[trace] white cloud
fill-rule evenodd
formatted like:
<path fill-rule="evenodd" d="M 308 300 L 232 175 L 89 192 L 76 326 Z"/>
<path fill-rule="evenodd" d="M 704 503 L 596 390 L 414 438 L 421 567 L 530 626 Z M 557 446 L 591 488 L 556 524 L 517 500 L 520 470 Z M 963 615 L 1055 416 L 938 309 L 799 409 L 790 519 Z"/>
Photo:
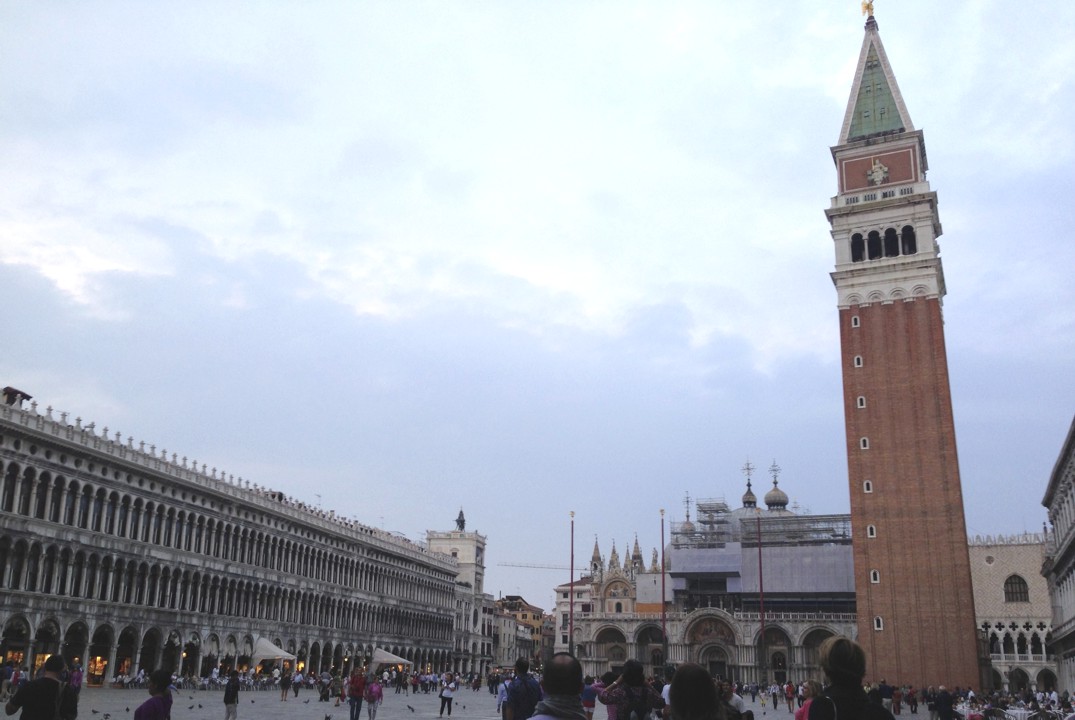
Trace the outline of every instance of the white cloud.
<path fill-rule="evenodd" d="M 535 463 L 608 472 L 592 455 L 617 456 L 616 426 L 655 456 L 706 458 L 668 468 L 676 482 L 712 482 L 710 462 L 743 454 L 736 444 L 793 445 L 804 429 L 778 425 L 792 399 L 817 390 L 837 360 L 831 241 L 823 212 L 836 185 L 828 148 L 838 133 L 862 36 L 856 5 L 675 3 L 502 3 L 477 10 L 467 4 L 406 2 L 309 7 L 299 14 L 289 4 L 205 5 L 16 4 L 4 8 L 0 34 L 5 81 L 0 87 L 0 263 L 43 277 L 79 308 L 21 307 L 27 336 L 53 327 L 7 372 L 53 390 L 71 408 L 92 404 L 125 417 L 124 403 L 98 391 L 161 366 L 138 390 L 190 383 L 191 391 L 257 405 L 264 382 L 275 388 L 312 373 L 349 412 L 343 424 L 364 422 L 363 412 L 385 414 L 362 428 L 372 434 L 391 424 L 363 471 L 418 478 L 431 471 L 391 444 L 421 448 L 428 437 L 475 440 L 510 422 L 525 428 L 477 451 L 459 449 L 436 471 L 468 478 L 470 468 L 545 482 L 501 457 L 517 452 Z M 1028 393 L 1063 399 L 1071 356 L 1071 173 L 1072 46 L 1055 28 L 1075 25 L 1075 8 L 1052 5 L 1047 23 L 1031 5 L 909 1 L 878 8 L 883 39 L 915 124 L 924 130 L 945 229 L 950 354 L 969 364 L 1045 361 Z M 27 372 L 76 357 L 107 372 Z M 1002 463 L 964 451 L 967 472 L 996 477 Z M 785 463 L 843 473 L 818 449 Z M 579 455 L 543 456 L 568 426 Z M 1005 384 L 975 393 L 996 408 L 1014 403 Z M 526 416 L 549 397 L 582 414 Z M 488 424 L 473 400 L 486 394 L 497 422 Z M 676 429 L 624 427 L 649 415 Z M 78 329 L 88 333 L 76 349 L 61 343 Z M 351 386 L 363 371 L 379 392 Z M 821 403 L 794 411 L 822 415 L 832 410 Z M 227 431 L 189 442 L 216 443 Z M 251 419 L 252 433 L 275 432 Z M 697 441 L 690 423 L 708 424 Z"/>

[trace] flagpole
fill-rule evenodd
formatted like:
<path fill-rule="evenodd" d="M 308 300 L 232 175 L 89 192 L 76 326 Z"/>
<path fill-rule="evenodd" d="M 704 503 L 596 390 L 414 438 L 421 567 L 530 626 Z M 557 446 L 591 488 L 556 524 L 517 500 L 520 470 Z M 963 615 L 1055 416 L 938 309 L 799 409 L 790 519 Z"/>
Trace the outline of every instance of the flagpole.
<path fill-rule="evenodd" d="M 574 622 L 573 620 L 574 614 L 574 520 L 575 512 L 571 510 L 570 515 L 571 519 L 570 526 L 570 551 L 571 555 L 570 560 L 570 581 L 569 604 L 569 617 L 568 652 L 574 656 L 574 637 L 573 632 Z"/>

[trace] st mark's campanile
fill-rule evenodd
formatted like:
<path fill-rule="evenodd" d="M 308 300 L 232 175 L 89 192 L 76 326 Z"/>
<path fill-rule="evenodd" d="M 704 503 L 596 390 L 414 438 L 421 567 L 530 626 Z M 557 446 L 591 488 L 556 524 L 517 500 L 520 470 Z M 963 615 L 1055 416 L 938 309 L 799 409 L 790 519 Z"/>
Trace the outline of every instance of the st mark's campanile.
<path fill-rule="evenodd" d="M 927 161 L 923 132 L 914 128 L 871 14 L 868 21 L 838 144 L 831 149 L 837 172 L 837 192 L 827 212 L 835 248 L 835 270 L 832 274 L 838 300 L 859 641 L 868 654 L 868 681 L 905 684 L 981 687 L 970 567 L 942 318 L 942 299 L 946 292 L 937 238 L 942 234 L 937 195 L 926 180 Z"/>

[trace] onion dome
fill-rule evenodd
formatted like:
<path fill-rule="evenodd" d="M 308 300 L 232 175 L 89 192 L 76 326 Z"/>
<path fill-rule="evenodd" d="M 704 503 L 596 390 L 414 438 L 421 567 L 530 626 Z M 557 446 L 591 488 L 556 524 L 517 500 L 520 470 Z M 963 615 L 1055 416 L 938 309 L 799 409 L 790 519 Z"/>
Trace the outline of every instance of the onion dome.
<path fill-rule="evenodd" d="M 752 492 L 750 479 L 747 482 L 747 489 L 742 498 L 742 504 L 744 508 L 756 508 L 757 504 L 757 499 L 753 492 Z"/>
<path fill-rule="evenodd" d="M 766 505 L 770 511 L 775 510 L 785 510 L 789 502 L 789 498 L 785 492 L 779 489 L 778 482 L 774 477 L 773 484 L 773 489 L 766 493 L 764 500 Z"/>

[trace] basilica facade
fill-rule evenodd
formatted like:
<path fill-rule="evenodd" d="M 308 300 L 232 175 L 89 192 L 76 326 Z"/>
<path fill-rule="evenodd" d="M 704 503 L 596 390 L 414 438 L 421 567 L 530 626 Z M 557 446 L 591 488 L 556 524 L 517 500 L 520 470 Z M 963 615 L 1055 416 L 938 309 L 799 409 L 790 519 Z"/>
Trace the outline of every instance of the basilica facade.
<path fill-rule="evenodd" d="M 474 641 L 471 627 L 463 644 L 454 628 L 461 593 L 482 597 L 481 590 L 458 582 L 459 558 L 296 501 L 283 493 L 234 478 L 184 458 L 38 406 L 22 393 L 7 387 L 0 409 L 0 612 L 0 657 L 34 669 L 52 652 L 83 663 L 90 683 L 104 683 L 121 674 L 163 668 L 183 675 L 204 676 L 213 668 L 246 668 L 259 641 L 268 640 L 304 670 L 345 670 L 365 664 L 376 648 L 384 648 L 424 669 L 478 670 L 489 649 Z"/>
<path fill-rule="evenodd" d="M 773 488 L 765 495 L 766 509 L 760 509 L 749 484 L 741 507 L 733 510 L 723 499 L 695 500 L 693 522 L 689 509 L 684 521 L 671 523 L 671 537 L 662 554 L 654 549 L 647 565 L 637 541 L 621 563 L 615 544 L 606 562 L 596 541 L 586 577 L 556 588 L 557 650 L 571 650 L 579 656 L 587 673 L 594 675 L 619 670 L 628 658 L 641 660 L 648 674 L 659 675 L 669 666 L 691 661 L 707 668 L 714 676 L 749 682 L 796 680 L 816 675 L 818 647 L 827 636 L 856 634 L 855 596 L 849 515 L 800 515 L 788 510 L 788 498 L 774 478 Z"/>
<path fill-rule="evenodd" d="M 683 522 L 671 523 L 671 537 L 662 554 L 654 548 L 647 564 L 637 540 L 622 560 L 615 545 L 606 559 L 596 540 L 586 576 L 556 588 L 557 650 L 574 650 L 591 676 L 620 670 L 627 658 L 641 661 L 649 674 L 660 675 L 669 667 L 690 661 L 707 667 L 712 675 L 753 684 L 820 679 L 816 653 L 821 642 L 832 634 L 858 638 L 858 613 L 851 545 L 851 515 L 797 514 L 775 481 L 761 508 L 749 486 L 736 510 L 721 499 L 697 500 Z M 1049 645 L 1054 636 L 1049 586 L 1038 571 L 1056 544 L 1050 535 L 1029 533 L 1012 536 L 978 536 L 967 540 L 972 572 L 975 615 L 985 679 L 979 690 L 1064 690 L 1073 687 L 1058 673 L 1063 667 Z M 943 673 L 932 684 L 948 682 Z M 901 676 L 892 676 L 889 682 L 904 682 Z"/>

